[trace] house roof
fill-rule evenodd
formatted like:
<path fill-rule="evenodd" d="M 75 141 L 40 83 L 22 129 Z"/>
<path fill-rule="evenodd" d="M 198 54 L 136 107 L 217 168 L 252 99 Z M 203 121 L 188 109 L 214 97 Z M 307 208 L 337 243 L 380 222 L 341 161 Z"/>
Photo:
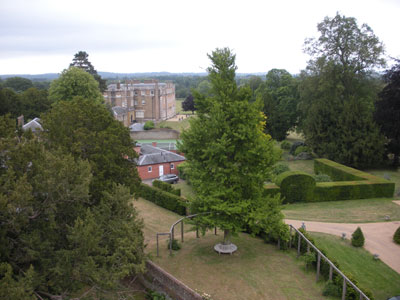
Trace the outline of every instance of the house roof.
<path fill-rule="evenodd" d="M 141 148 L 141 154 L 142 154 L 139 158 L 137 164 L 139 166 L 155 164 L 167 163 L 171 162 L 182 161 L 186 160 L 184 156 L 168 151 L 149 145 L 143 145 Z"/>
<path fill-rule="evenodd" d="M 31 132 L 42 131 L 43 129 L 41 123 L 40 125 L 40 120 L 39 118 L 35 118 L 21 127 L 25 131 L 30 129 L 33 131 Z"/>

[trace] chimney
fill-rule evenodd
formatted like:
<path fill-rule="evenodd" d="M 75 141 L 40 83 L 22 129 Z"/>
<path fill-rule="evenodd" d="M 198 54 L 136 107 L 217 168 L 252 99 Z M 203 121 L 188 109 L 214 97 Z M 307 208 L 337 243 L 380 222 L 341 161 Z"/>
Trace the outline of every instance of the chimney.
<path fill-rule="evenodd" d="M 24 116 L 22 115 L 17 118 L 17 122 L 18 126 L 22 127 L 24 124 Z"/>
<path fill-rule="evenodd" d="M 120 89 L 120 82 L 118 82 L 117 85 L 117 89 Z"/>
<path fill-rule="evenodd" d="M 157 142 L 152 142 L 152 146 L 155 147 L 157 147 Z"/>

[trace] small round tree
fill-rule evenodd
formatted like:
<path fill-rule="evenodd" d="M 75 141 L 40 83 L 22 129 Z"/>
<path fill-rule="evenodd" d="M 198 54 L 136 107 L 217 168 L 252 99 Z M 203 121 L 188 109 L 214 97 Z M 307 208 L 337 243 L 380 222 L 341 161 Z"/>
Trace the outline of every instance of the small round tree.
<path fill-rule="evenodd" d="M 398 227 L 398 228 L 394 234 L 393 239 L 393 240 L 396 244 L 400 244 L 400 227 Z"/>
<path fill-rule="evenodd" d="M 365 239 L 362 231 L 360 227 L 357 227 L 357 228 L 352 235 L 352 237 L 351 242 L 354 247 L 362 247 L 364 245 Z"/>

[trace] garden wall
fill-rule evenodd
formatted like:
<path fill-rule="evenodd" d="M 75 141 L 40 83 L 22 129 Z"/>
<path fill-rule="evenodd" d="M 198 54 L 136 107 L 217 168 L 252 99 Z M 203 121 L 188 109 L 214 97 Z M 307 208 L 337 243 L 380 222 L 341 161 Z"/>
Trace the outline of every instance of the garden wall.
<path fill-rule="evenodd" d="M 131 130 L 130 135 L 133 140 L 160 140 L 175 139 L 173 140 L 179 139 L 179 137 L 180 133 L 177 131 L 172 129 L 164 128 L 160 128 L 158 129 L 147 130 L 141 131 L 132 131 Z"/>
<path fill-rule="evenodd" d="M 140 278 L 141 283 L 147 288 L 160 292 L 164 293 L 173 299 L 180 300 L 201 300 L 203 299 L 200 295 L 180 281 L 152 262 L 147 260 L 146 265 L 146 271 Z"/>

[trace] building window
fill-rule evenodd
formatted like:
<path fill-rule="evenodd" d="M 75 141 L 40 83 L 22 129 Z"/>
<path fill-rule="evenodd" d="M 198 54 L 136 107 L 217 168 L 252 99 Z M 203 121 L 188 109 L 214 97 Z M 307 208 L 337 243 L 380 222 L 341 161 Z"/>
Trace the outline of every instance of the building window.
<path fill-rule="evenodd" d="M 154 90 L 151 90 L 150 93 L 153 97 L 154 95 Z"/>
<path fill-rule="evenodd" d="M 148 168 L 148 172 L 152 172 L 152 167 L 150 165 Z"/>
<path fill-rule="evenodd" d="M 145 91 L 143 89 L 141 92 L 142 97 L 143 96 L 145 96 Z"/>
<path fill-rule="evenodd" d="M 122 103 L 122 107 L 125 107 L 126 109 L 127 105 L 127 100 L 123 100 Z"/>
<path fill-rule="evenodd" d="M 145 105 L 146 103 L 145 99 L 142 99 L 142 105 Z"/>
<path fill-rule="evenodd" d="M 134 95 L 138 96 L 136 95 L 138 95 L 138 91 L 136 89 L 134 92 Z"/>
<path fill-rule="evenodd" d="M 136 111 L 136 118 L 144 118 L 144 111 Z"/>
<path fill-rule="evenodd" d="M 170 167 L 171 170 L 174 169 L 174 164 L 172 163 L 171 162 Z"/>

